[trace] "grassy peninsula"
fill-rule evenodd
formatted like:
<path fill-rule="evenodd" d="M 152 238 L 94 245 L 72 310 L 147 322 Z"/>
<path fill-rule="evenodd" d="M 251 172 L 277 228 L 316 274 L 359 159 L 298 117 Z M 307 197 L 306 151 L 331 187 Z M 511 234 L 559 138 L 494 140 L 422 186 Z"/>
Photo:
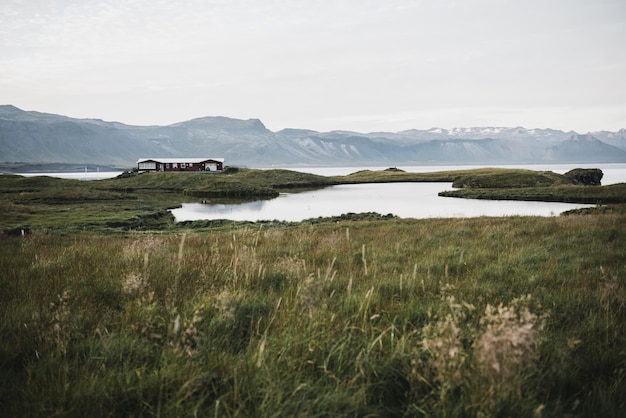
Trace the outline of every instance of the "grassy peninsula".
<path fill-rule="evenodd" d="M 288 186 L 314 187 L 352 181 L 358 176 L 376 178 L 376 171 L 330 178 L 275 171 L 266 174 L 242 169 L 228 177 L 138 176 L 94 182 L 0 176 L 3 234 L 0 239 L 0 405 L 7 416 L 177 416 L 261 417 L 278 416 L 425 416 L 456 417 L 479 416 L 624 416 L 626 385 L 626 215 L 618 212 L 548 218 L 528 217 L 411 220 L 392 217 L 340 217 L 328 222 L 289 224 L 230 224 L 228 228 L 173 226 L 164 209 L 190 198 L 211 199 L 211 182 L 236 182 L 238 177 L 250 176 L 240 190 L 274 192 Z M 391 171 L 380 174 L 396 181 L 412 174 Z M 29 234 L 13 236 L 11 230 L 29 224 Z M 431 179 L 469 174 L 433 173 Z M 541 187 L 586 187 L 567 184 Z"/>
<path fill-rule="evenodd" d="M 603 186 L 587 186 L 578 184 L 566 175 L 562 175 L 551 172 L 539 172 L 528 170 L 491 169 L 474 171 L 458 175 L 453 179 L 452 186 L 459 189 L 439 193 L 440 196 L 476 199 L 536 201 L 600 204 L 626 204 L 626 183 Z"/>

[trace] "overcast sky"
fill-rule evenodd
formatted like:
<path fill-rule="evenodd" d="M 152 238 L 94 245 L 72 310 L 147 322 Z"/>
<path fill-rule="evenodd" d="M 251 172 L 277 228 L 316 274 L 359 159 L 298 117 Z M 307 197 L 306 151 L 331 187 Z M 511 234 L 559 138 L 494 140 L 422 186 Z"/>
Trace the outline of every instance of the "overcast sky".
<path fill-rule="evenodd" d="M 182 0 L 0 0 L 0 104 L 12 104 L 20 108 L 83 118 L 95 118 L 139 125 L 164 125 L 203 116 L 219 115 L 243 119 L 260 118 L 269 129 L 304 128 L 325 131 L 339 129 L 363 132 L 482 126 L 517 126 L 571 130 L 579 132 L 626 129 L 626 0 Z"/>

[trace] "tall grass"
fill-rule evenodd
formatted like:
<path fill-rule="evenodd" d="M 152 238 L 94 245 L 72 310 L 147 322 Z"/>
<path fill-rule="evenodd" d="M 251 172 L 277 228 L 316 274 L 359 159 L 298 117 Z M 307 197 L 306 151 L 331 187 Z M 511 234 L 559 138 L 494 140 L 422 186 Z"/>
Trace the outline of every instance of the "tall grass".
<path fill-rule="evenodd" d="M 626 292 L 624 283 L 626 238 L 623 215 L 547 218 L 524 217 L 460 219 L 353 221 L 275 228 L 254 225 L 226 231 L 117 237 L 83 235 L 62 237 L 38 234 L 1 240 L 0 347 L 0 405 L 7 416 L 590 416 L 618 416 L 623 413 L 626 388 Z"/>

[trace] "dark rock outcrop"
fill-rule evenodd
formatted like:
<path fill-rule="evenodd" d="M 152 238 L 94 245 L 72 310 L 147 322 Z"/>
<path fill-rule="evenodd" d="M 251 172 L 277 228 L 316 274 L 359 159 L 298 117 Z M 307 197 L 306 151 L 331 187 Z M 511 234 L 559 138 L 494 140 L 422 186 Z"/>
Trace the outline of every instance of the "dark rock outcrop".
<path fill-rule="evenodd" d="M 573 180 L 577 184 L 593 186 L 597 186 L 601 185 L 601 180 L 603 176 L 602 170 L 598 169 L 587 169 L 578 168 L 571 170 L 564 174 L 567 177 Z"/>

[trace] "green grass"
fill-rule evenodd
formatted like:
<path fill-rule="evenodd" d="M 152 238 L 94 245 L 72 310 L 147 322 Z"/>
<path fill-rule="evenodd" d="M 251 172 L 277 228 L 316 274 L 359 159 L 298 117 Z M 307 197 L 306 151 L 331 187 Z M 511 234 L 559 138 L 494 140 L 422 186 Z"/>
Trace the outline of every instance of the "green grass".
<path fill-rule="evenodd" d="M 282 226 L 258 225 L 171 234 L 129 234 L 125 236 L 33 234 L 0 238 L 0 405 L 7 416 L 579 416 L 622 416 L 626 389 L 626 286 L 624 280 L 626 261 L 626 218 L 622 215 L 406 220 L 391 218 L 374 220 L 342 219 L 324 223 Z"/>
<path fill-rule="evenodd" d="M 451 186 L 459 189 L 440 192 L 439 196 L 478 199 L 503 200 L 538 201 L 599 204 L 621 204 L 626 203 L 626 183 L 603 186 L 590 186 L 578 185 L 569 177 L 548 171 L 537 171 L 518 169 L 487 168 L 454 173 Z"/>
<path fill-rule="evenodd" d="M 342 184 L 359 183 L 373 183 L 396 182 L 452 182 L 457 176 L 466 171 L 451 171 L 420 173 L 412 173 L 399 170 L 388 169 L 379 171 L 371 170 L 362 170 L 343 176 L 335 176 L 331 178 Z"/>
<path fill-rule="evenodd" d="M 615 185 L 598 186 L 558 185 L 549 187 L 543 186 L 534 187 L 506 188 L 502 187 L 496 188 L 466 188 L 455 190 L 440 192 L 439 196 L 479 199 L 504 200 L 537 201 L 560 202 L 598 204 L 622 204 L 626 203 L 626 183 L 613 184 Z"/>
<path fill-rule="evenodd" d="M 490 169 L 472 170 L 461 174 L 455 177 L 453 181 L 453 187 L 474 188 L 514 188 L 545 187 L 573 184 L 573 180 L 565 176 L 549 171 L 539 171 L 520 169 L 488 168 Z"/>
<path fill-rule="evenodd" d="M 73 233 L 78 231 L 94 229 L 104 231 L 110 229 L 110 225 L 120 222 L 127 223 L 140 218 L 150 219 L 158 215 L 169 216 L 163 212 L 167 207 L 175 207 L 180 204 L 181 194 L 168 190 L 164 190 L 154 193 L 102 187 L 99 181 L 89 182 L 40 176 L 26 177 L 11 175 L 0 175 L 0 210 L 4 215 L 0 223 L 0 230 L 4 233 L 11 233 L 22 230 L 41 230 Z"/>
<path fill-rule="evenodd" d="M 338 176 L 332 177 L 337 181 L 343 183 L 394 182 L 452 182 L 454 187 L 488 187 L 507 188 L 549 186 L 563 184 L 573 184 L 573 181 L 565 176 L 551 172 L 520 169 L 494 168 L 478 168 L 474 169 L 418 173 L 406 172 L 396 169 L 390 169 L 377 171 L 369 170 L 363 170 L 344 176 Z"/>
<path fill-rule="evenodd" d="M 5 214 L 0 222 L 0 233 L 19 234 L 21 230 L 45 230 L 49 232 L 72 233 L 83 231 L 98 231 L 103 233 L 126 232 L 130 230 L 161 230 L 174 227 L 173 218 L 166 209 L 178 207 L 184 202 L 207 200 L 223 202 L 225 198 L 256 199 L 276 197 L 281 189 L 321 187 L 336 183 L 334 179 L 286 170 L 268 170 L 232 169 L 220 175 L 189 173 L 150 173 L 125 175 L 118 178 L 94 181 L 69 180 L 43 176 L 25 177 L 14 175 L 0 175 L 0 210 Z"/>
<path fill-rule="evenodd" d="M 275 198 L 277 191 L 283 188 L 304 187 L 318 187 L 325 186 L 335 183 L 327 177 L 287 170 L 278 169 L 270 170 L 239 169 L 229 170 L 222 174 L 190 173 L 148 173 L 136 174 L 120 178 L 103 180 L 97 183 L 97 188 L 108 188 L 112 190 L 166 190 L 191 193 L 198 192 L 206 192 L 216 196 L 231 197 L 229 196 L 252 197 L 262 196 Z"/>

